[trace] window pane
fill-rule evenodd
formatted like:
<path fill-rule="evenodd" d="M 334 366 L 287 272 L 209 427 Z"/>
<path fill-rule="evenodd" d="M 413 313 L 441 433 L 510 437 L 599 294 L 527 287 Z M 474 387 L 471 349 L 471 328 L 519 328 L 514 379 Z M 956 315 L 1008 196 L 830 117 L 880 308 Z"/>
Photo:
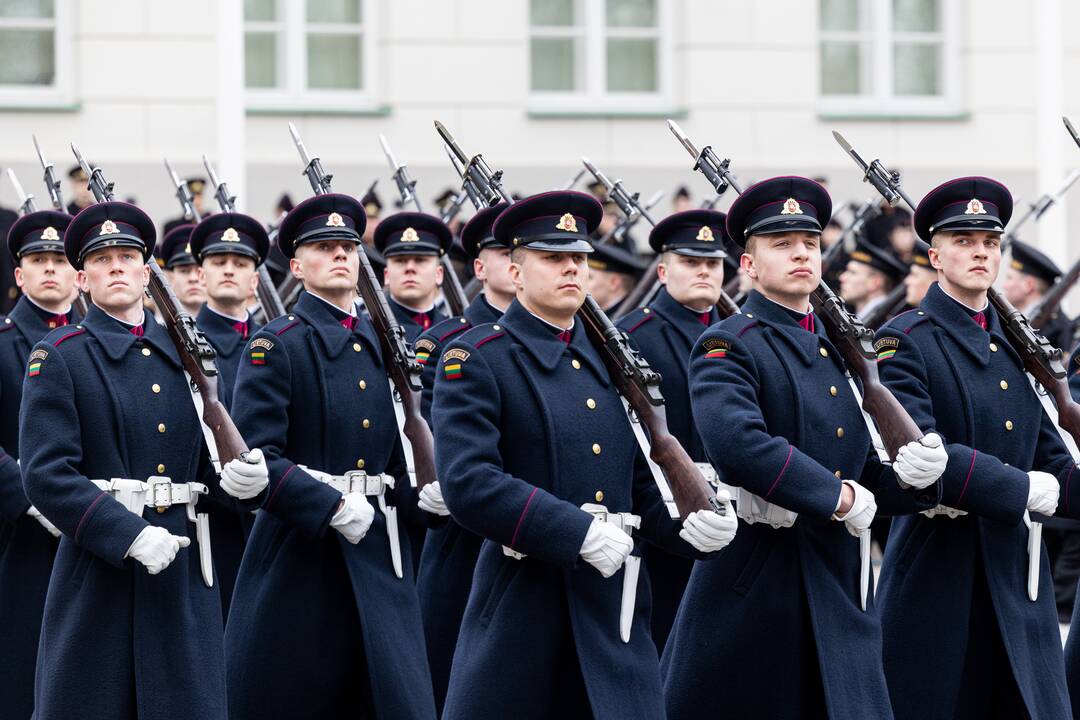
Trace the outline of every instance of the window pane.
<path fill-rule="evenodd" d="M 0 0 L 0 17 L 9 18 L 52 18 L 54 14 L 54 0 Z"/>
<path fill-rule="evenodd" d="M 277 0 L 244 0 L 244 18 L 248 21 L 272 21 L 276 19 L 277 15 Z"/>
<path fill-rule="evenodd" d="M 564 38 L 532 38 L 530 45 L 531 90 L 542 92 L 570 92 L 576 89 L 575 74 L 577 47 L 574 39 Z"/>
<path fill-rule="evenodd" d="M 820 23 L 822 31 L 854 31 L 860 29 L 859 14 L 859 0 L 820 0 Z"/>
<path fill-rule="evenodd" d="M 940 56 L 940 46 L 932 44 L 896 44 L 894 48 L 894 94 L 906 96 L 918 96 L 939 95 L 941 91 L 939 78 Z"/>
<path fill-rule="evenodd" d="M 0 30 L 0 85 L 52 85 L 55 79 L 54 46 L 54 39 L 52 31 L 9 30 Z"/>
<path fill-rule="evenodd" d="M 823 95 L 855 95 L 860 94 L 861 90 L 860 76 L 861 58 L 860 46 L 856 43 L 824 42 L 821 47 L 821 87 Z"/>
<path fill-rule="evenodd" d="M 361 21 L 361 0 L 308 0 L 306 4 L 307 8 L 306 12 L 307 22 L 313 22 L 356 24 Z"/>
<path fill-rule="evenodd" d="M 607 43 L 607 91 L 612 92 L 656 92 L 658 88 L 657 55 L 657 41 L 648 39 L 610 39 Z"/>
<path fill-rule="evenodd" d="M 567 27 L 575 25 L 575 10 L 576 0 L 530 0 L 530 23 L 534 26 L 552 26 Z"/>
<path fill-rule="evenodd" d="M 362 38 L 355 35 L 339 35 L 309 34 L 307 37 L 308 87 L 312 89 L 360 89 L 362 73 L 361 63 L 362 49 Z"/>
<path fill-rule="evenodd" d="M 935 32 L 939 30 L 938 6 L 937 0 L 893 0 L 893 27 L 895 32 Z"/>
<path fill-rule="evenodd" d="M 607 0 L 606 5 L 607 10 L 606 15 L 608 27 L 655 27 L 657 23 L 655 0 Z"/>
<path fill-rule="evenodd" d="M 270 33 L 245 33 L 245 85 L 250 88 L 271 88 L 277 86 L 277 35 Z"/>

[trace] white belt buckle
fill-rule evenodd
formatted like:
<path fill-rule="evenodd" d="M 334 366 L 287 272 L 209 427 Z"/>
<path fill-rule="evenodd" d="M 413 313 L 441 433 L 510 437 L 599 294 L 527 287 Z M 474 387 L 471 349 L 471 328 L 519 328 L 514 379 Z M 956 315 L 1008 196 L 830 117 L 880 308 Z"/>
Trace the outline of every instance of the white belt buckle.
<path fill-rule="evenodd" d="M 150 476 L 146 482 L 146 498 L 148 501 L 148 505 L 156 509 L 160 514 L 173 505 L 173 486 L 170 478 L 162 476 Z"/>

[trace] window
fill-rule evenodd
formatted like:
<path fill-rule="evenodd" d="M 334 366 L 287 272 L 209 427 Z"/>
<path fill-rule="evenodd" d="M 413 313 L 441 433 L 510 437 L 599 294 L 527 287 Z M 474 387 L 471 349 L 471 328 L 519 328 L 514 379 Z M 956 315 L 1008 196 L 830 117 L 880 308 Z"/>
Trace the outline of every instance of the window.
<path fill-rule="evenodd" d="M 244 0 L 245 34 L 245 79 L 250 107 L 284 109 L 365 107 L 373 103 L 373 45 L 370 30 L 373 26 L 372 4 L 366 0 Z"/>
<path fill-rule="evenodd" d="M 71 77 L 71 46 L 67 23 L 70 12 L 68 0 L 0 0 L 0 104 L 23 107 L 68 104 L 72 102 Z"/>
<path fill-rule="evenodd" d="M 957 54 L 955 38 L 955 0 L 820 0 L 819 90 L 823 109 L 829 111 L 875 114 L 912 115 L 958 112 L 956 79 Z"/>
<path fill-rule="evenodd" d="M 667 30 L 671 24 L 664 14 L 669 11 L 670 0 L 530 0 L 530 87 L 535 103 L 572 109 L 627 108 L 664 104 L 668 101 L 670 54 Z"/>

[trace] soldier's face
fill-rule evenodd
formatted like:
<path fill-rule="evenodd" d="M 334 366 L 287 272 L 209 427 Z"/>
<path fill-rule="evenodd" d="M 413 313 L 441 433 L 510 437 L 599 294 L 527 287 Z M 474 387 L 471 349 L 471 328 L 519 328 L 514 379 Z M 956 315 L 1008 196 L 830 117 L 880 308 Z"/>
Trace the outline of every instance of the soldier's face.
<path fill-rule="evenodd" d="M 169 282 L 181 303 L 188 309 L 196 308 L 206 301 L 206 289 L 200 269 L 196 264 L 179 266 L 166 271 Z"/>
<path fill-rule="evenodd" d="M 16 284 L 30 299 L 47 308 L 66 304 L 72 297 L 75 284 L 76 271 L 69 263 L 64 253 L 54 252 L 40 252 L 27 255 L 20 259 L 18 267 L 14 271 Z"/>
<path fill-rule="evenodd" d="M 443 269 L 436 256 L 393 255 L 386 258 L 386 266 L 384 270 L 384 283 L 394 299 L 407 305 L 419 307 L 429 305 L 434 301 L 443 278 Z"/>
<path fill-rule="evenodd" d="M 766 296 L 799 299 L 809 295 L 819 285 L 821 273 L 820 235 L 814 233 L 798 231 L 755 236 L 753 253 L 744 253 L 740 260 L 743 270 Z"/>
<path fill-rule="evenodd" d="M 883 288 L 881 275 L 865 264 L 853 261 L 849 261 L 844 271 L 840 276 L 840 295 L 846 302 L 856 304 L 861 303 L 880 293 Z"/>
<path fill-rule="evenodd" d="M 518 297 L 533 311 L 544 316 L 570 318 L 584 303 L 588 270 L 586 253 L 556 252 L 524 249 L 519 258 L 520 262 L 511 262 L 510 270 Z"/>
<path fill-rule="evenodd" d="M 1022 307 L 1027 305 L 1036 289 L 1036 280 L 1031 276 L 1025 274 L 1010 266 L 1005 272 L 1002 284 L 1002 290 L 1009 302 Z"/>
<path fill-rule="evenodd" d="M 322 293 L 338 293 L 355 290 L 358 278 L 359 266 L 359 247 L 355 242 L 342 240 L 340 241 L 322 241 L 304 244 L 296 249 L 295 257 L 290 261 L 290 268 L 294 275 L 304 283 L 305 288 Z"/>
<path fill-rule="evenodd" d="M 903 281 L 906 289 L 906 303 L 910 306 L 914 307 L 919 305 L 932 284 L 937 278 L 937 273 L 932 269 L 917 265 L 913 265 L 909 273 Z"/>
<path fill-rule="evenodd" d="M 664 260 L 658 267 L 658 279 L 664 283 L 670 295 L 678 302 L 688 307 L 703 311 L 716 304 L 719 299 L 724 279 L 724 262 L 722 258 L 705 258 L 681 255 L 673 252 L 665 253 Z"/>
<path fill-rule="evenodd" d="M 599 269 L 589 266 L 587 286 L 588 291 L 602 308 L 607 308 L 620 301 L 625 294 L 625 288 L 623 276 L 617 273 Z"/>
<path fill-rule="evenodd" d="M 258 284 L 255 261 L 250 257 L 229 253 L 208 255 L 200 267 L 202 273 L 207 295 L 216 301 L 231 303 L 246 301 Z"/>
<path fill-rule="evenodd" d="M 95 304 L 114 315 L 118 315 L 141 305 L 145 289 L 149 281 L 149 271 L 140 252 L 136 249 L 124 247 L 111 247 L 93 252 L 85 258 L 82 270 L 77 273 L 77 280 L 81 289 L 89 294 Z"/>
<path fill-rule="evenodd" d="M 997 232 L 966 231 L 942 232 L 935 235 L 929 253 L 931 264 L 938 272 L 943 283 L 969 292 L 984 292 L 990 288 L 997 278 L 1001 261 L 1001 233 Z"/>
<path fill-rule="evenodd" d="M 515 288 L 509 271 L 510 261 L 510 249 L 502 247 L 490 247 L 481 250 L 478 257 L 474 262 L 474 272 L 478 280 L 484 284 L 485 292 L 489 297 L 500 297 L 508 300 L 513 298 L 515 294 Z"/>

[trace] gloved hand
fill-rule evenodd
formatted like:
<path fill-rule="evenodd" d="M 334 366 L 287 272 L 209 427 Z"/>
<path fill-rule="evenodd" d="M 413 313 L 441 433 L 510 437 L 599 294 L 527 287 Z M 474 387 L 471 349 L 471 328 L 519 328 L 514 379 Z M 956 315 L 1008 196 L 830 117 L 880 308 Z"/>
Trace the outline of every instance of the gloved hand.
<path fill-rule="evenodd" d="M 39 522 L 52 536 L 57 538 L 61 536 L 61 531 L 46 518 L 43 516 L 37 508 L 31 505 L 25 513 Z"/>
<path fill-rule="evenodd" d="M 893 467 L 894 473 L 900 481 L 916 489 L 924 489 L 935 483 L 945 470 L 948 460 L 948 455 L 940 436 L 935 433 L 929 433 L 920 440 L 910 442 L 899 449 Z"/>
<path fill-rule="evenodd" d="M 860 532 L 869 529 L 877 510 L 876 502 L 873 493 L 859 484 L 849 480 L 843 480 L 844 484 L 849 486 L 854 492 L 854 498 L 851 508 L 843 515 L 835 514 L 834 518 L 844 522 L 847 529 L 853 536 L 858 537 Z"/>
<path fill-rule="evenodd" d="M 190 544 L 190 538 L 186 536 L 171 535 L 165 528 L 157 526 L 147 526 L 139 534 L 128 550 L 126 557 L 131 557 L 145 566 L 151 575 L 156 575 L 169 566 L 175 558 L 180 548 L 187 548 Z"/>
<path fill-rule="evenodd" d="M 442 493 L 440 483 L 437 480 L 424 486 L 419 492 L 419 497 L 418 504 L 421 509 L 427 512 L 441 516 L 447 516 L 451 513 L 447 508 Z"/>
<path fill-rule="evenodd" d="M 606 578 L 610 577 L 616 573 L 630 554 L 633 548 L 633 540 L 628 534 L 613 524 L 594 519 L 588 530 L 580 552 L 581 557 L 587 562 L 592 565 Z"/>
<path fill-rule="evenodd" d="M 220 479 L 220 485 L 223 491 L 238 499 L 247 500 L 255 497 L 268 486 L 268 470 L 261 449 L 255 448 L 247 452 L 247 461 L 240 459 L 235 459 L 225 464 L 222 469 Z"/>
<path fill-rule="evenodd" d="M 1027 474 L 1029 478 L 1029 490 L 1027 504 L 1027 510 L 1049 516 L 1054 514 L 1059 500 L 1060 486 L 1056 477 L 1048 473 L 1040 471 L 1031 471 Z"/>
<path fill-rule="evenodd" d="M 364 494 L 354 492 L 343 495 L 342 504 L 330 521 L 330 525 L 343 535 L 348 542 L 356 544 L 364 537 L 370 528 L 374 519 L 374 509 Z"/>
<path fill-rule="evenodd" d="M 726 505 L 727 512 L 724 516 L 710 510 L 700 510 L 690 514 L 683 522 L 683 526 L 679 533 L 680 537 L 700 552 L 708 553 L 717 551 L 727 546 L 734 539 L 738 523 L 738 519 L 730 503 L 730 495 L 725 491 L 718 491 L 717 498 Z"/>

